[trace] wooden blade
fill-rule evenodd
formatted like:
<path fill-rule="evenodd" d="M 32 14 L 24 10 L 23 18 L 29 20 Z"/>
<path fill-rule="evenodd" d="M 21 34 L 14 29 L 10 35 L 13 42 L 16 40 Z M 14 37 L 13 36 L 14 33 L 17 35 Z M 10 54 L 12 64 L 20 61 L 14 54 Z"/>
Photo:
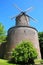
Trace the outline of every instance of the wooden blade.
<path fill-rule="evenodd" d="M 17 17 L 15 16 L 10 17 L 11 21 L 12 20 Z"/>
<path fill-rule="evenodd" d="M 15 3 L 14 5 L 21 13 L 22 11 Z"/>
<path fill-rule="evenodd" d="M 39 21 L 34 18 L 30 16 L 29 17 L 34 21 L 36 22 Z"/>
<path fill-rule="evenodd" d="M 28 8 L 25 12 L 25 13 L 31 10 L 32 10 L 33 7 Z"/>

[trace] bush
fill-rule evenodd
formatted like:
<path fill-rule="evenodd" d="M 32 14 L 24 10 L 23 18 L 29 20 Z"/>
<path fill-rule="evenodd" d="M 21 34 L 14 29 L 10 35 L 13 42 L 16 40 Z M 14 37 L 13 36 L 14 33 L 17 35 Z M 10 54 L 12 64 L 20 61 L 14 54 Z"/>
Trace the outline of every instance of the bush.
<path fill-rule="evenodd" d="M 11 62 L 15 63 L 19 63 L 23 64 L 28 63 L 34 63 L 34 59 L 38 58 L 37 57 L 37 53 L 36 50 L 33 46 L 31 42 L 27 41 L 23 41 L 21 42 L 17 45 L 15 49 L 13 49 L 12 53 Z"/>

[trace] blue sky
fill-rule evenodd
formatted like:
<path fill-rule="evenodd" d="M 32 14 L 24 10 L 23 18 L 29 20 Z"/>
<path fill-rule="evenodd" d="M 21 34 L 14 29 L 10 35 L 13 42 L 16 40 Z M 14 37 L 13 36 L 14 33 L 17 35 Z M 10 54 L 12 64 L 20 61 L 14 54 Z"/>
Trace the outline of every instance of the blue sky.
<path fill-rule="evenodd" d="M 39 21 L 35 22 L 31 20 L 30 21 L 30 25 L 34 27 L 40 32 L 42 32 L 43 30 L 43 0 L 0 0 L 0 23 L 1 21 L 4 26 L 7 32 L 9 28 L 13 26 L 15 26 L 15 22 L 16 24 L 15 19 L 13 20 L 10 19 L 11 16 L 14 16 L 20 13 L 13 5 L 15 4 L 19 5 L 17 6 L 19 7 L 24 11 L 28 8 L 32 6 L 34 8 L 30 11 L 26 13 L 31 16 L 32 16 L 32 17 L 37 19 Z"/>

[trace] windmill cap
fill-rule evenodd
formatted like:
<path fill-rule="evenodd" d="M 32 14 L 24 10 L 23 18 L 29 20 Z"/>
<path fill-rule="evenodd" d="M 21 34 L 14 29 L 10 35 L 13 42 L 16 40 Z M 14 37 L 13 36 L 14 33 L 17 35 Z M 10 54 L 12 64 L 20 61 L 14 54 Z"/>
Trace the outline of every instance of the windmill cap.
<path fill-rule="evenodd" d="M 21 17 L 23 15 L 29 17 L 25 12 L 21 12 L 16 18 Z"/>

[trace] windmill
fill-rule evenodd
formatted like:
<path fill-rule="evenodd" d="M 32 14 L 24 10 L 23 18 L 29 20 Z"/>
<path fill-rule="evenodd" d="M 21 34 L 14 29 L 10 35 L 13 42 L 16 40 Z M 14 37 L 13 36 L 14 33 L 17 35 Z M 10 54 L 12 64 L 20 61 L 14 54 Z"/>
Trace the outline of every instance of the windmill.
<path fill-rule="evenodd" d="M 21 13 L 18 15 L 11 17 L 11 21 L 12 20 L 20 15 L 25 15 L 25 19 L 26 19 L 26 15 L 28 14 L 25 14 L 33 8 L 31 7 L 29 8 L 24 11 L 21 9 L 15 4 L 14 5 Z M 29 15 L 28 16 L 29 18 L 36 22 L 37 22 L 37 20 Z"/>
<path fill-rule="evenodd" d="M 11 56 L 10 56 L 11 54 L 8 54 L 12 52 L 12 49 L 14 49 L 18 43 L 19 44 L 21 41 L 23 41 L 23 40 L 28 40 L 31 41 L 34 46 L 37 49 L 37 52 L 38 52 L 38 59 L 40 59 L 41 58 L 41 55 L 40 56 L 39 41 L 38 41 L 38 34 L 37 34 L 37 30 L 35 28 L 28 25 L 29 20 L 31 19 L 36 22 L 37 20 L 32 17 L 26 14 L 29 11 L 33 8 L 31 7 L 24 11 L 19 8 L 17 5 L 14 5 L 21 13 L 20 14 L 12 17 L 11 17 L 12 20 L 16 18 L 16 26 L 11 27 L 10 29 L 8 30 L 8 37 L 7 38 L 8 38 L 8 43 L 7 43 L 6 54 L 4 55 L 6 58 L 10 59 Z M 5 56 L 6 55 L 6 56 Z"/>

